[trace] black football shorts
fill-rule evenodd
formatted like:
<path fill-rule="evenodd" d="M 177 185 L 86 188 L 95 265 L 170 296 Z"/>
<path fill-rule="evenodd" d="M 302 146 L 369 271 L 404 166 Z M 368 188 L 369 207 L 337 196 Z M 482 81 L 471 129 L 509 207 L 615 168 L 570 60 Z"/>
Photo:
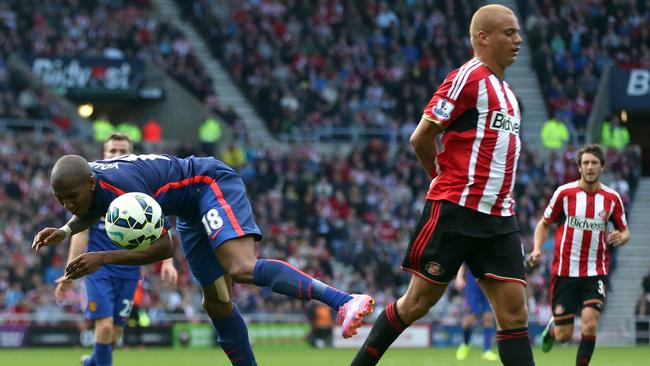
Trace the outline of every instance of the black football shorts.
<path fill-rule="evenodd" d="M 556 325 L 561 325 L 572 324 L 576 313 L 586 307 L 592 307 L 598 311 L 602 311 L 604 307 L 604 302 L 606 295 L 606 287 L 605 289 L 606 276 L 575 277 L 557 276 L 553 276 L 551 280 L 551 301 L 554 320 Z"/>
<path fill-rule="evenodd" d="M 492 278 L 496 280 L 518 282 L 526 285 L 523 251 L 515 217 L 502 217 L 485 214 L 447 201 L 434 201 L 428 200 L 414 232 L 402 264 L 402 269 L 435 283 L 448 283 L 455 277 L 462 263 L 466 263 L 476 278 Z"/>

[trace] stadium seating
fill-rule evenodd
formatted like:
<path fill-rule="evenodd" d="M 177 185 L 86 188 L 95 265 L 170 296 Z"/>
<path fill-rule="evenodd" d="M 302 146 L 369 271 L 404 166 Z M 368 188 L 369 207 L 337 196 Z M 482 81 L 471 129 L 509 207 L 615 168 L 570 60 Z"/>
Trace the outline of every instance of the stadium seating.
<path fill-rule="evenodd" d="M 100 1 L 82 2 L 64 0 L 50 1 L 47 5 L 17 0 L 11 0 L 0 3 L 0 38 L 3 48 L 0 58 L 0 88 L 5 104 L 12 104 L 15 99 L 25 112 L 20 112 L 17 108 L 0 106 L 0 116 L 14 116 L 41 117 L 43 113 L 37 113 L 40 100 L 36 92 L 26 88 L 17 81 L 9 84 L 10 93 L 6 86 L 10 80 L 6 76 L 5 58 L 11 51 L 21 56 L 69 56 L 100 57 L 116 59 L 138 57 L 159 66 L 202 101 L 217 112 L 225 111 L 215 100 L 211 79 L 194 54 L 190 43 L 169 21 L 157 18 L 148 0 L 125 2 Z M 33 99 L 36 106 L 22 106 Z"/>
<path fill-rule="evenodd" d="M 254 104 L 272 132 L 283 134 L 311 134 L 328 127 L 381 128 L 383 132 L 399 133 L 401 127 L 417 122 L 434 89 L 455 66 L 471 56 L 469 43 L 464 35 L 469 26 L 471 9 L 467 2 L 396 2 L 352 1 L 302 2 L 291 9 L 278 2 L 239 1 L 233 9 L 212 9 L 216 2 L 198 1 L 176 1 L 212 46 L 213 54 L 221 61 Z"/>
<path fill-rule="evenodd" d="M 0 51 L 0 118 L 35 119 L 52 119 L 53 115 L 52 111 L 48 106 L 47 99 L 40 90 L 35 90 L 27 85 L 27 82 L 18 75 L 10 71 L 7 62 L 6 54 Z M 3 39 L 0 33 L 0 41 Z"/>
<path fill-rule="evenodd" d="M 410 133 L 431 93 L 447 73 L 471 54 L 465 35 L 472 9 L 467 2 L 433 1 L 423 3 L 360 1 L 301 2 L 289 10 L 280 2 L 241 1 L 228 12 L 214 13 L 209 1 L 177 1 L 211 46 L 276 134 L 304 134 L 325 127 L 363 127 Z M 249 188 L 255 216 L 266 238 L 258 247 L 260 256 L 283 259 L 345 290 L 372 293 L 381 308 L 402 292 L 408 278 L 398 268 L 422 204 L 428 181 L 407 147 L 390 156 L 379 139 L 354 149 L 349 154 L 325 157 L 306 147 L 284 152 L 257 149 L 249 145 L 235 145 L 245 158 L 236 165 Z M 6 70 L 8 52 L 24 54 L 142 57 L 162 67 L 207 104 L 218 109 L 210 78 L 197 62 L 186 39 L 167 22 L 156 18 L 146 0 L 124 4 L 108 1 L 85 2 L 58 0 L 36 7 L 33 2 L 11 0 L 0 4 L 0 117 L 53 118 L 45 98 Z M 0 133 L 0 313 L 34 313 L 46 321 L 48 315 L 64 312 L 77 313 L 78 298 L 72 295 L 59 307 L 53 299 L 53 280 L 62 273 L 68 247 L 51 248 L 36 256 L 28 246 L 39 227 L 63 225 L 66 215 L 48 190 L 48 175 L 55 158 L 68 153 L 80 153 L 93 160 L 99 152 L 74 139 L 58 140 L 47 134 L 40 140 L 32 134 Z M 642 35 L 636 28 L 642 14 L 617 2 L 597 8 L 589 2 L 576 2 L 556 8 L 551 1 L 519 2 L 530 43 L 538 54 L 533 57 L 550 109 L 566 117 L 576 129 L 583 129 L 603 66 L 612 60 L 629 65 L 635 60 L 650 60 L 647 47 L 639 46 Z M 515 188 L 518 220 L 527 252 L 531 250 L 533 229 L 555 187 L 578 177 L 573 158 L 575 146 L 571 144 L 567 150 L 541 161 L 537 155 L 523 148 Z M 181 274 L 178 290 L 162 286 L 155 274 L 156 267 L 144 268 L 144 304 L 154 322 L 165 322 L 165 313 L 176 313 L 192 319 L 202 312 L 199 289 L 192 285 L 187 265 L 180 259 Z M 304 304 L 251 286 L 236 286 L 235 293 L 242 312 L 301 313 Z M 632 150 L 608 151 L 608 167 L 616 187 L 630 186 L 625 200 L 631 202 L 638 180 L 638 155 Z M 531 322 L 545 323 L 549 317 L 547 264 L 529 273 Z M 460 319 L 460 295 L 453 290 L 433 311 L 437 319 Z M 195 146 L 180 146 L 176 153 L 183 156 L 197 150 Z"/>
<path fill-rule="evenodd" d="M 572 131 L 574 139 L 584 136 L 587 121 L 597 90 L 600 78 L 607 65 L 613 62 L 625 67 L 650 67 L 650 50 L 648 46 L 647 24 L 650 20 L 644 1 L 604 2 L 581 1 L 577 2 L 562 2 L 539 0 L 534 1 L 518 0 L 522 27 L 526 30 L 533 55 L 533 66 L 536 71 L 545 96 L 549 112 L 568 123 Z"/>

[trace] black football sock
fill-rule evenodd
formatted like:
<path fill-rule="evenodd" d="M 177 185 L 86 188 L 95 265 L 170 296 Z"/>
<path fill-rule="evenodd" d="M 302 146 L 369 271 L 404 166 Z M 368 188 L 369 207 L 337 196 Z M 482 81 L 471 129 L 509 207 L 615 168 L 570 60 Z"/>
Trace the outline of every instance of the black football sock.
<path fill-rule="evenodd" d="M 389 347 L 408 326 L 402 321 L 397 312 L 397 308 L 396 303 L 392 303 L 380 314 L 371 330 L 370 334 L 358 352 L 351 364 L 353 366 L 365 366 L 376 365 L 382 356 Z"/>
<path fill-rule="evenodd" d="M 469 345 L 473 328 L 474 327 L 470 326 L 468 327 L 463 329 L 464 341 L 465 344 Z"/>
<path fill-rule="evenodd" d="M 499 355 L 504 366 L 533 366 L 535 365 L 529 338 L 528 335 L 528 327 L 497 331 L 497 339 Z"/>
<path fill-rule="evenodd" d="M 595 346 L 596 336 L 595 335 L 591 336 L 583 334 L 580 342 L 577 354 L 576 361 L 576 366 L 584 366 L 589 364 L 594 351 Z"/>

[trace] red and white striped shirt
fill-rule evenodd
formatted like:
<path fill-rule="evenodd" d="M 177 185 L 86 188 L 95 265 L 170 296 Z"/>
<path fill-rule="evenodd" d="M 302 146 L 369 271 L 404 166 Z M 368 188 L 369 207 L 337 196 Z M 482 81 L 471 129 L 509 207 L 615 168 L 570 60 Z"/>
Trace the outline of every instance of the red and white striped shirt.
<path fill-rule="evenodd" d="M 616 228 L 624 231 L 627 227 L 623 204 L 620 195 L 615 191 L 601 183 L 597 192 L 586 192 L 580 188 L 578 180 L 561 186 L 555 191 L 543 216 L 544 220 L 548 223 L 554 223 L 563 212 L 566 220 L 556 232 L 554 257 L 552 267 L 552 274 L 557 276 L 580 277 L 603 275 L 607 275 L 609 267 L 610 255 L 606 240 L 608 220 L 612 219 Z"/>
<path fill-rule="evenodd" d="M 443 147 L 437 156 L 435 176 L 430 185 L 426 198 L 433 200 L 446 200 L 485 213 L 497 216 L 514 216 L 514 203 L 512 192 L 521 145 L 519 136 L 521 115 L 516 97 L 506 82 L 499 79 L 478 58 L 473 58 L 458 69 L 451 72 L 435 93 L 424 111 L 424 118 L 441 126 L 444 131 L 442 138 Z"/>

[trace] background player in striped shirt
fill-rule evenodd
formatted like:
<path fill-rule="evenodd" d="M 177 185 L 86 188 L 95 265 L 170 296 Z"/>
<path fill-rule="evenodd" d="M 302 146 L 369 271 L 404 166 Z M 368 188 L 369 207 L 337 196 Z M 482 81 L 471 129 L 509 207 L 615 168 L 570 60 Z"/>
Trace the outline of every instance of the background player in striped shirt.
<path fill-rule="evenodd" d="M 124 324 L 132 309 L 134 294 L 138 285 L 140 274 L 140 266 L 122 265 L 106 265 L 99 270 L 87 276 L 84 281 L 86 299 L 84 307 L 86 317 L 94 322 L 95 334 L 95 341 L 93 353 L 82 357 L 81 365 L 112 365 L 112 350 L 122 336 Z M 122 249 L 108 238 L 104 228 L 104 219 L 102 218 L 89 229 L 72 236 L 70 240 L 70 247 L 67 262 L 68 263 L 87 250 L 91 252 Z M 133 154 L 133 143 L 127 135 L 117 133 L 112 135 L 103 143 L 103 158 L 108 159 Z M 161 272 L 162 280 L 175 285 L 178 275 L 173 265 L 173 257 L 163 261 Z M 73 281 L 62 276 L 57 281 L 57 285 L 55 289 L 55 297 L 60 301 L 65 297 L 65 293 L 71 288 Z"/>
<path fill-rule="evenodd" d="M 626 222 L 623 204 L 620 195 L 615 191 L 601 183 L 600 178 L 605 166 L 604 150 L 598 145 L 593 144 L 585 146 L 578 150 L 576 160 L 581 176 L 579 180 L 561 186 L 555 191 L 543 216 L 538 223 L 534 235 L 534 249 L 529 258 L 530 265 L 537 265 L 542 254 L 541 248 L 548 235 L 549 227 L 563 215 L 565 219 L 556 232 L 554 256 L 552 267 L 551 298 L 553 317 L 542 334 L 542 351 L 549 352 L 554 342 L 565 342 L 571 339 L 575 314 L 580 310 L 581 314 L 582 338 L 577 352 L 576 365 L 588 365 L 593 354 L 600 313 L 603 308 L 606 295 L 605 282 L 609 267 L 610 253 L 608 245 L 617 246 L 625 244 L 630 237 Z M 616 230 L 607 233 L 608 221 L 613 221 Z"/>
<path fill-rule="evenodd" d="M 528 366 L 534 364 L 527 328 L 528 318 L 526 303 L 524 261 L 518 227 L 514 215 L 512 191 L 520 148 L 519 132 L 521 116 L 516 97 L 504 79 L 505 70 L 515 61 L 522 40 L 518 21 L 512 10 L 500 5 L 487 5 L 477 10 L 471 20 L 470 35 L 475 57 L 456 70 L 452 71 L 434 94 L 410 140 L 421 165 L 432 178 L 425 206 L 402 264 L 403 269 L 412 273 L 409 287 L 404 295 L 380 314 L 369 335 L 351 365 L 375 365 L 390 345 L 407 327 L 427 313 L 443 294 L 463 262 L 467 263 L 493 307 L 498 324 L 497 339 L 501 360 L 505 366 Z M 442 133 L 443 149 L 438 153 L 436 137 Z"/>

